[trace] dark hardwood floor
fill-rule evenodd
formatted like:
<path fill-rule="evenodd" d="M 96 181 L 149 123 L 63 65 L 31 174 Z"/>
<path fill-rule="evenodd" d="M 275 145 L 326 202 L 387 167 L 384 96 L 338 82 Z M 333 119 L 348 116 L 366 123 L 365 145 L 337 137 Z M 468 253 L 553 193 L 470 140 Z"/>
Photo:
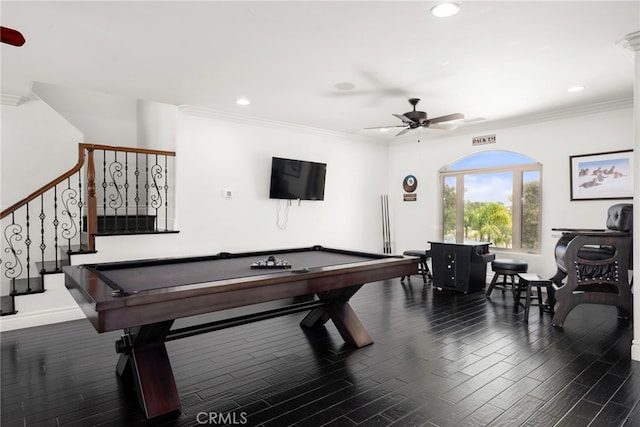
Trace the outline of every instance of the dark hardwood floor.
<path fill-rule="evenodd" d="M 331 324 L 321 330 L 305 331 L 297 325 L 304 314 L 291 315 L 167 343 L 183 406 L 181 411 L 146 421 L 133 395 L 124 388 L 114 369 L 117 359 L 113 344 L 121 333 L 97 334 L 87 320 L 1 333 L 1 426 L 191 426 L 195 425 L 302 426 L 415 426 L 640 426 L 640 363 L 630 360 L 632 329 L 629 321 L 618 321 L 614 307 L 584 305 L 572 311 L 562 329 L 551 327 L 549 313 L 540 318 L 536 307 L 532 309 L 528 326 L 513 310 L 513 301 L 496 292 L 490 301 L 480 292 L 464 295 L 437 292 L 414 276 L 408 285 L 397 280 L 365 285 L 351 302 L 376 343 L 360 350 L 347 347 Z"/>

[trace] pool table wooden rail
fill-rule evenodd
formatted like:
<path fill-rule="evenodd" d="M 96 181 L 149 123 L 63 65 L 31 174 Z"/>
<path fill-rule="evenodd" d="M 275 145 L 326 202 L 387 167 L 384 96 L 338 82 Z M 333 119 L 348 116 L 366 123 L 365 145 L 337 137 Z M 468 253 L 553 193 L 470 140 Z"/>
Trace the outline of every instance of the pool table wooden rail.
<path fill-rule="evenodd" d="M 358 284 L 363 284 L 417 273 L 417 264 L 412 257 L 388 257 L 369 261 L 313 268 L 305 272 L 294 270 L 270 271 L 264 274 L 143 291 L 125 296 L 113 296 L 111 288 L 87 266 L 76 266 L 64 267 L 65 277 L 65 285 L 96 330 L 101 333 L 125 328 L 212 312 L 243 306 L 316 293 Z"/>

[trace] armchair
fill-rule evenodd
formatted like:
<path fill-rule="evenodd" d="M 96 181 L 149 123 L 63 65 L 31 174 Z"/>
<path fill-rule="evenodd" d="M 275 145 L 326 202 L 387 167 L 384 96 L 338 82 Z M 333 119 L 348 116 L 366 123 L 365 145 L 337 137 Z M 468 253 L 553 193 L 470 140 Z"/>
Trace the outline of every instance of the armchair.
<path fill-rule="evenodd" d="M 618 317 L 629 318 L 632 312 L 632 295 L 628 272 L 632 267 L 632 236 L 633 204 L 617 204 L 609 207 L 606 224 L 606 230 L 587 230 L 555 229 L 564 232 L 555 247 L 557 272 L 551 279 L 555 293 L 549 297 L 557 303 L 552 321 L 553 326 L 562 326 L 569 312 L 579 304 L 600 304 L 613 305 L 618 307 Z"/>

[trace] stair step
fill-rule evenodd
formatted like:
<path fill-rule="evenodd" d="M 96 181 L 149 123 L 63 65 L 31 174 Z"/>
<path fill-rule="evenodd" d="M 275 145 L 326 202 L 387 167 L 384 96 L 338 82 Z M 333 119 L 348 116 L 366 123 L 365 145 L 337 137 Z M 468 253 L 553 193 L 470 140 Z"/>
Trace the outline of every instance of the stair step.
<path fill-rule="evenodd" d="M 156 227 L 156 215 L 107 215 L 105 216 L 98 216 L 97 220 L 98 234 L 108 234 L 116 232 L 121 233 L 125 232 L 130 233 L 155 231 Z M 87 218 L 86 215 L 83 219 L 83 231 L 87 232 Z"/>
<path fill-rule="evenodd" d="M 85 244 L 76 244 L 74 245 L 69 245 L 71 246 L 66 245 L 60 246 L 60 252 L 64 254 L 80 252 L 87 250 L 87 245 Z"/>
<path fill-rule="evenodd" d="M 38 274 L 54 274 L 62 272 L 62 267 L 70 265 L 70 255 L 79 254 L 95 253 L 98 251 L 90 251 L 86 249 L 86 245 L 73 245 L 69 246 L 59 246 L 59 256 L 57 260 L 52 260 L 35 262 L 36 270 Z"/>
<path fill-rule="evenodd" d="M 10 315 L 18 313 L 15 307 L 14 296 L 1 296 L 0 299 L 0 316 Z"/>
<path fill-rule="evenodd" d="M 82 245 L 60 246 L 60 251 L 64 256 L 69 255 L 78 254 L 82 254 L 97 253 L 97 251 L 95 250 L 89 250 L 86 244 L 82 244 Z"/>
<path fill-rule="evenodd" d="M 99 236 L 113 236 L 136 235 L 140 235 L 161 234 L 172 234 L 179 233 L 179 231 L 169 230 L 159 230 L 135 231 L 115 230 L 117 231 L 103 232 L 99 232 L 94 235 Z"/>
<path fill-rule="evenodd" d="M 66 258 L 61 259 L 42 262 L 36 262 L 37 271 L 41 274 L 53 274 L 62 272 L 62 267 L 65 266 L 70 265 L 69 257 L 64 257 Z"/>
<path fill-rule="evenodd" d="M 40 276 L 36 276 L 38 277 L 33 277 L 15 280 L 15 291 L 11 293 L 15 296 L 22 295 L 27 295 L 37 293 L 41 293 L 45 292 L 44 285 L 44 279 Z"/>

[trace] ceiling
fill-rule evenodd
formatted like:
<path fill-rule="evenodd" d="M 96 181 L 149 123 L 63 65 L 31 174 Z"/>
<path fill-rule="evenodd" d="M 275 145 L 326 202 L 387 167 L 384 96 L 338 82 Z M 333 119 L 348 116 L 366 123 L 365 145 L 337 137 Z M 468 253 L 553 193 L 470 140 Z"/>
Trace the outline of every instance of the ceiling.
<path fill-rule="evenodd" d="M 42 82 L 157 102 L 204 107 L 223 112 L 335 131 L 393 139 L 394 131 L 385 134 L 362 128 L 402 124 L 392 113 L 411 111 L 407 98 L 422 98 L 419 108 L 432 117 L 458 112 L 466 115 L 458 130 L 476 123 L 493 123 L 591 105 L 633 101 L 634 57 L 618 43 L 627 34 L 640 30 L 640 1 L 501 1 L 459 1 L 462 11 L 452 18 L 435 18 L 428 11 L 436 2 L 382 1 L 232 1 L 124 1 L 13 2 L 1 0 L 1 25 L 20 30 L 27 40 L 22 48 L 1 44 L 3 93 L 19 86 L 20 82 Z M 248 107 L 234 104 L 240 96 L 252 100 Z M 584 85 L 584 91 L 571 93 L 566 90 L 573 85 Z"/>

